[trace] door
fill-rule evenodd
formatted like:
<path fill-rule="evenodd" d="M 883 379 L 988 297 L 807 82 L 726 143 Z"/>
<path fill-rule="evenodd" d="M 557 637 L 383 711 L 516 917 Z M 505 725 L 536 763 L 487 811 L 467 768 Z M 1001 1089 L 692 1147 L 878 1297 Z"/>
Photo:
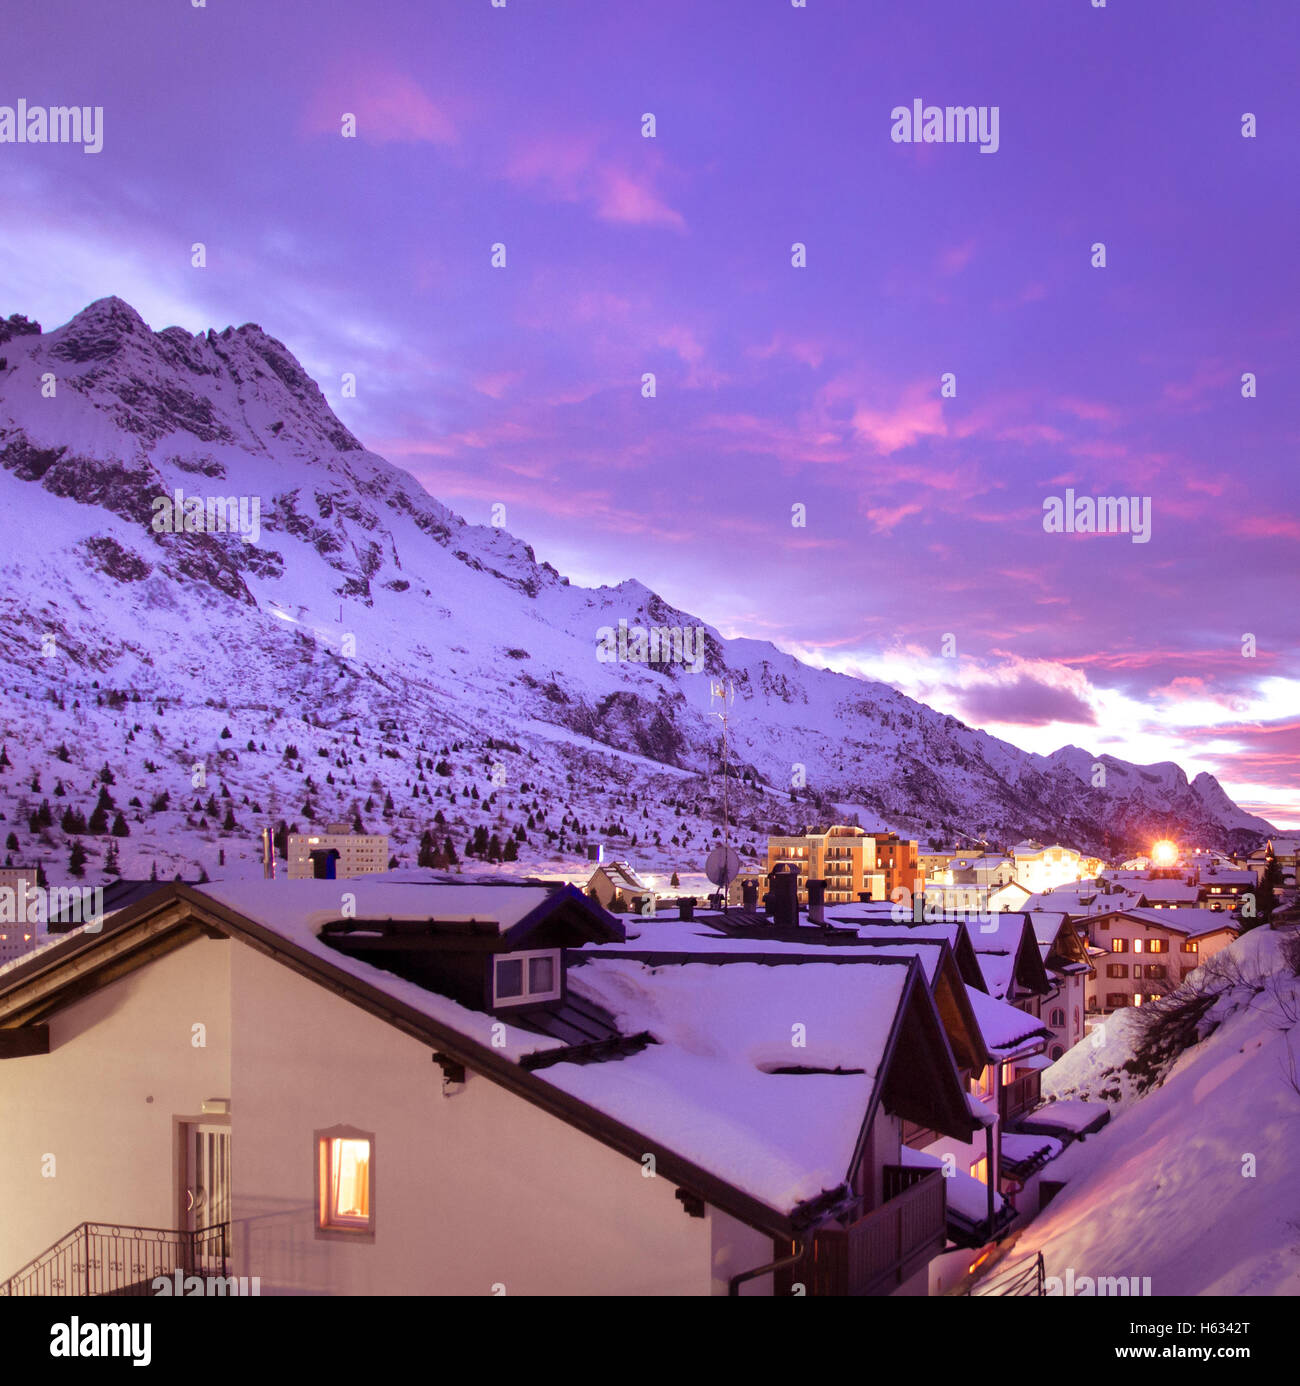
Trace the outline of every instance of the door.
<path fill-rule="evenodd" d="M 223 1274 L 228 1245 L 229 1230 L 206 1232 L 230 1221 L 230 1127 L 224 1124 L 202 1123 L 185 1123 L 185 1155 L 181 1196 L 182 1227 L 197 1234 L 194 1240 L 196 1274 Z"/>

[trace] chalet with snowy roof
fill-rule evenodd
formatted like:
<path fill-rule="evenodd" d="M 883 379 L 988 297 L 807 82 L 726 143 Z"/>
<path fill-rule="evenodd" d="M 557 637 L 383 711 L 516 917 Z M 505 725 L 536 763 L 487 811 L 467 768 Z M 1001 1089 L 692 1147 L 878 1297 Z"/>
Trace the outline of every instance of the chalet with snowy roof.
<path fill-rule="evenodd" d="M 1238 936 L 1238 925 L 1221 911 L 1212 909 L 1160 909 L 1133 907 L 1088 917 L 1089 942 L 1100 951 L 1094 955 L 1095 973 L 1087 982 L 1087 1007 L 1090 1012 L 1106 1012 L 1151 1000 L 1176 988 L 1191 971 Z"/>
<path fill-rule="evenodd" d="M 925 897 L 944 909 L 959 910 L 981 910 L 991 908 L 990 898 L 1015 883 L 1015 868 L 1010 858 L 992 855 L 955 857 L 950 864 L 948 882 L 933 883 L 925 885 Z M 1027 891 L 1018 897 L 1023 899 Z"/>
<path fill-rule="evenodd" d="M 1067 913 L 1040 912 L 1026 915 L 1039 947 L 1045 969 L 1055 988 L 1040 1004 L 1040 1015 L 1050 1028 L 1052 1037 L 1046 1055 L 1053 1063 L 1084 1038 L 1086 1028 L 1087 984 L 1097 974 L 1084 936 Z"/>
<path fill-rule="evenodd" d="M 966 927 L 962 922 L 898 924 L 873 903 L 797 911 L 793 875 L 766 912 L 704 910 L 687 919 L 663 912 L 629 921 L 624 944 L 588 944 L 583 956 L 632 958 L 657 968 L 758 963 L 765 967 L 805 967 L 815 964 L 857 969 L 916 958 L 925 977 L 977 1125 L 964 1140 L 917 1118 L 903 1121 L 901 1159 L 908 1168 L 943 1170 L 947 1197 L 946 1232 L 948 1251 L 930 1261 L 930 1293 L 941 1293 L 966 1276 L 970 1252 L 1005 1234 L 1020 1217 L 1031 1217 L 1038 1211 L 1037 1173 L 1061 1150 L 1061 1142 L 1037 1141 L 1032 1158 L 1018 1142 L 1014 1167 L 1004 1171 L 1001 1153 L 1004 1078 L 1010 1084 L 1018 1064 L 1038 1060 L 1051 1034 L 1041 1021 L 990 996 Z M 814 897 L 820 895 L 822 881 L 809 883 Z M 870 980 L 871 972 L 854 974 Z"/>
<path fill-rule="evenodd" d="M 1276 861 L 1284 885 L 1294 887 L 1297 883 L 1297 864 L 1300 860 L 1300 837 L 1275 837 L 1269 839 L 1265 845 L 1248 854 L 1247 865 L 1258 882 L 1262 878 L 1270 857 Z"/>
<path fill-rule="evenodd" d="M 650 909 L 655 908 L 655 892 L 640 877 L 628 862 L 610 860 L 598 865 L 584 888 L 604 909 L 642 910 L 648 900 Z"/>
<path fill-rule="evenodd" d="M 967 1100 L 948 1035 L 961 1032 L 964 1059 L 979 1062 L 981 1045 L 954 955 L 943 946 L 854 949 L 847 965 L 823 955 L 776 966 L 748 939 L 729 958 L 646 959 L 623 949 L 626 928 L 574 887 L 445 885 L 362 877 L 345 885 L 319 879 L 164 885 L 115 914 L 96 935 L 76 930 L 0 972 L 0 1183 L 11 1195 L 0 1236 L 0 1292 L 118 1292 L 177 1269 L 260 1277 L 262 1293 L 485 1294 L 763 1294 L 802 1286 L 813 1294 L 925 1293 L 929 1261 L 947 1245 L 949 1180 L 906 1155 L 905 1122 L 966 1142 L 987 1124 Z M 58 1179 L 41 1177 L 47 1151 L 58 1152 Z"/>

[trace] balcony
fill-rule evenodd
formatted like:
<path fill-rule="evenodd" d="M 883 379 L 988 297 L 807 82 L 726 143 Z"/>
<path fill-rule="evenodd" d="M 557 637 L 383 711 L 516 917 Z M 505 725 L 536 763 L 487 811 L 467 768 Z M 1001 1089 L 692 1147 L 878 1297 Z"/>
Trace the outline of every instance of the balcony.
<path fill-rule="evenodd" d="M 155 1277 L 169 1278 L 178 1270 L 187 1275 L 226 1277 L 229 1267 L 229 1223 L 223 1223 L 199 1230 L 156 1229 L 86 1222 L 78 1226 L 7 1280 L 0 1281 L 0 1297 L 63 1295 L 92 1296 L 150 1296 Z"/>
<path fill-rule="evenodd" d="M 856 1296 L 887 1295 L 904 1283 L 944 1248 L 946 1215 L 945 1187 L 941 1170 L 886 1166 L 884 1172 L 885 1202 L 847 1227 L 819 1229 L 815 1234 L 810 1252 L 809 1293 L 819 1295 Z"/>

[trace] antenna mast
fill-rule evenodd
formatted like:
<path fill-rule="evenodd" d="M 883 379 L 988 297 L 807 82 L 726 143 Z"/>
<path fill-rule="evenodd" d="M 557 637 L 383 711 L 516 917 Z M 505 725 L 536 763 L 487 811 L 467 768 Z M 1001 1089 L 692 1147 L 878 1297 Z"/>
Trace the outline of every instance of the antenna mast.
<path fill-rule="evenodd" d="M 719 708 L 712 713 L 722 721 L 722 776 L 723 840 L 724 850 L 729 858 L 730 850 L 728 735 L 729 711 L 735 700 L 734 684 L 729 680 L 725 682 L 719 680 L 710 682 L 710 707 L 717 703 Z M 724 908 L 730 882 L 723 882 Z"/>

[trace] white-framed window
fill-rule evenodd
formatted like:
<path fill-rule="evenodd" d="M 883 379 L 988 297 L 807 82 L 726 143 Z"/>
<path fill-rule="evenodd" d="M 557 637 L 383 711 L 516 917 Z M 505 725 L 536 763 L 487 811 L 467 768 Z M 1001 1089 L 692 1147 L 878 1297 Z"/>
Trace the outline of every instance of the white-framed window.
<path fill-rule="evenodd" d="M 499 955 L 493 958 L 493 1003 L 496 1007 L 535 1003 L 558 999 L 562 993 L 562 964 L 561 949 L 518 952 Z"/>
<path fill-rule="evenodd" d="M 315 1132 L 316 1150 L 317 1236 L 354 1237 L 364 1240 L 373 1240 L 375 1228 L 375 1209 L 374 1134 L 350 1127 L 341 1126 Z"/>

